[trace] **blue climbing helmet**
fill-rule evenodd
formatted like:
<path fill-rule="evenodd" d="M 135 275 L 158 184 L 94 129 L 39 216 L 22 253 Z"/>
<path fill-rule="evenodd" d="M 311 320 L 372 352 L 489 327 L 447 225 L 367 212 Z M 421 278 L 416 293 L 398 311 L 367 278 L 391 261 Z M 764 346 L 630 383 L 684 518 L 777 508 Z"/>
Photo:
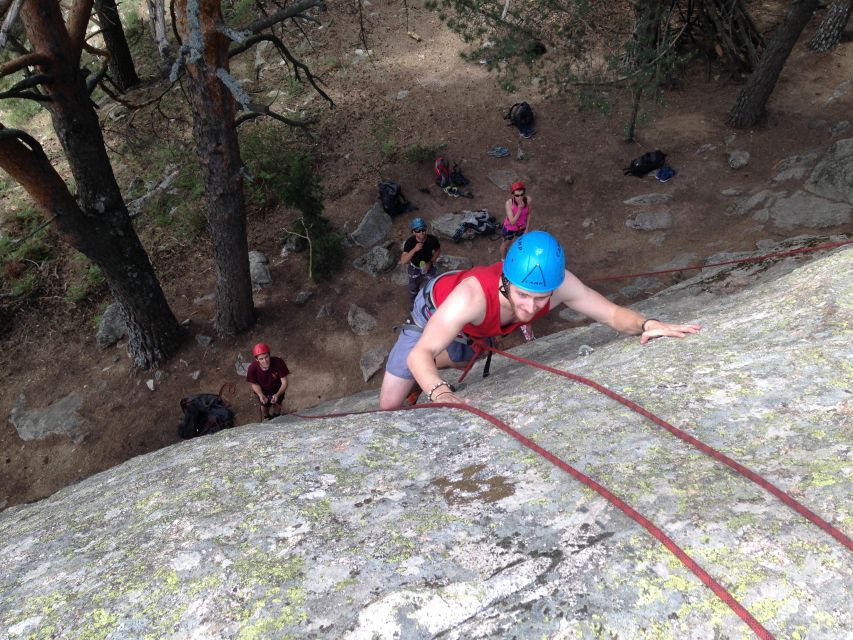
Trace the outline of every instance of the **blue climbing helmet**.
<path fill-rule="evenodd" d="M 410 226 L 411 230 L 414 231 L 420 229 L 426 229 L 427 225 L 424 219 L 419 216 L 411 221 Z"/>
<path fill-rule="evenodd" d="M 503 274 L 510 283 L 523 290 L 535 293 L 544 293 L 556 290 L 563 282 L 565 275 L 565 259 L 563 250 L 556 238 L 544 231 L 532 231 L 517 238 L 508 251 L 503 267 Z"/>

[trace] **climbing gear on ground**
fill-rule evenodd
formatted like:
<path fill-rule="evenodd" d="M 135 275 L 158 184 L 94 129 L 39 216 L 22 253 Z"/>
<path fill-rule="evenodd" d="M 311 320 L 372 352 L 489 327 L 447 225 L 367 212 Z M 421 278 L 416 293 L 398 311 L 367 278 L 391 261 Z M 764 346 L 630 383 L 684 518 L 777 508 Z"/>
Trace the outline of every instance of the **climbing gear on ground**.
<path fill-rule="evenodd" d="M 270 350 L 269 346 L 264 343 L 257 343 L 252 350 L 252 354 L 255 358 L 260 355 L 265 354 L 270 354 Z"/>
<path fill-rule="evenodd" d="M 470 180 L 465 177 L 462 172 L 458 164 L 454 162 L 450 178 L 451 184 L 457 187 L 465 186 L 470 184 Z"/>
<path fill-rule="evenodd" d="M 647 174 L 665 165 L 666 154 L 659 150 L 645 153 L 641 156 L 633 160 L 623 171 L 624 176 L 630 175 L 638 177 L 643 177 Z"/>
<path fill-rule="evenodd" d="M 523 324 L 519 328 L 524 338 L 525 342 L 531 342 L 536 339 L 532 329 L 532 324 Z"/>
<path fill-rule="evenodd" d="M 532 108 L 527 102 L 520 102 L 511 106 L 507 114 L 504 118 L 510 120 L 509 124 L 518 128 L 520 135 L 524 138 L 530 138 L 535 132 L 533 127 L 535 118 Z"/>
<path fill-rule="evenodd" d="M 505 157 L 509 155 L 509 149 L 506 147 L 498 145 L 487 151 L 487 155 L 492 157 L 499 158 Z"/>
<path fill-rule="evenodd" d="M 493 235 L 499 228 L 496 219 L 489 212 L 487 208 L 475 211 L 464 211 L 465 216 L 462 221 L 453 234 L 452 240 L 457 243 L 463 240 L 471 240 L 480 235 Z"/>
<path fill-rule="evenodd" d="M 222 396 L 222 391 L 227 385 L 223 385 L 220 394 L 199 394 L 183 398 L 180 403 L 183 414 L 182 420 L 178 427 L 178 431 L 181 438 L 187 439 L 214 433 L 234 426 L 234 413 L 229 404 Z"/>
<path fill-rule="evenodd" d="M 434 173 L 436 184 L 443 189 L 444 189 L 452 185 L 451 178 L 451 174 L 449 161 L 444 157 L 440 156 L 435 159 L 434 166 Z"/>
<path fill-rule="evenodd" d="M 393 217 L 406 212 L 417 210 L 416 206 L 406 200 L 401 188 L 398 184 L 392 181 L 383 181 L 378 184 L 378 192 L 384 211 Z"/>
<path fill-rule="evenodd" d="M 663 183 L 668 181 L 675 176 L 677 172 L 669 166 L 665 166 L 660 168 L 655 172 L 655 176 L 657 180 Z"/>
<path fill-rule="evenodd" d="M 456 185 L 450 185 L 442 189 L 448 196 L 456 198 L 457 197 L 473 198 L 474 197 L 473 193 L 469 191 L 465 192 L 460 191 Z"/>
<path fill-rule="evenodd" d="M 535 293 L 543 293 L 555 291 L 563 282 L 565 275 L 565 259 L 563 250 L 556 238 L 544 231 L 532 231 L 517 238 L 511 246 L 504 261 L 503 274 L 510 283 L 523 290 Z"/>
<path fill-rule="evenodd" d="M 427 230 L 427 224 L 423 218 L 418 217 L 411 220 L 410 227 L 412 231 Z"/>

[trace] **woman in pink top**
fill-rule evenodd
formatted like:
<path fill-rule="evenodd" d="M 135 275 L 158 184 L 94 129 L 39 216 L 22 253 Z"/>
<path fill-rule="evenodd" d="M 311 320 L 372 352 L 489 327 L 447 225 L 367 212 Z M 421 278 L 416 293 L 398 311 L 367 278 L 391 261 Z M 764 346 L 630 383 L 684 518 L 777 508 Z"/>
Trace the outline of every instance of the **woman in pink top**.
<path fill-rule="evenodd" d="M 511 198 L 506 201 L 505 206 L 506 217 L 503 223 L 501 232 L 503 240 L 500 249 L 501 261 L 505 258 L 509 248 L 515 238 L 526 233 L 530 225 L 530 213 L 531 199 L 525 195 L 526 191 L 524 183 L 516 182 L 511 187 Z"/>

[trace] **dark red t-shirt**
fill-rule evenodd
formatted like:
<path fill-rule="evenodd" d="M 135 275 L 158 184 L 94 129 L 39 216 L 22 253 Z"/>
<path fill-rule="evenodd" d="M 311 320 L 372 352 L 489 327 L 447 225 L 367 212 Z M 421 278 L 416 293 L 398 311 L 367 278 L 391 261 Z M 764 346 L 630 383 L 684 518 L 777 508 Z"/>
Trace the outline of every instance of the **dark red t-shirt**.
<path fill-rule="evenodd" d="M 269 368 L 265 371 L 261 369 L 260 364 L 256 361 L 251 363 L 247 371 L 246 379 L 250 384 L 254 383 L 259 385 L 264 394 L 271 395 L 277 393 L 281 387 L 281 378 L 285 377 L 289 374 L 289 370 L 284 360 L 278 357 L 271 357 Z"/>

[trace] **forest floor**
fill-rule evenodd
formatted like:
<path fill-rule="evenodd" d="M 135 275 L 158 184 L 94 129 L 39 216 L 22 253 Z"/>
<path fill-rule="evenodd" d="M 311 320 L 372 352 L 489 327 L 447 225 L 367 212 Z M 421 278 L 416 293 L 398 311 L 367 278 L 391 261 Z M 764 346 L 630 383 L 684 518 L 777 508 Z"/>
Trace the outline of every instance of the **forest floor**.
<path fill-rule="evenodd" d="M 500 219 L 506 195 L 486 178 L 490 172 L 509 169 L 525 182 L 533 201 L 532 226 L 555 233 L 568 251 L 569 268 L 584 281 L 607 275 L 648 271 L 690 253 L 693 265 L 716 253 L 755 250 L 757 241 L 852 231 L 848 228 L 778 228 L 746 216 L 725 216 L 729 188 L 748 195 L 767 187 L 778 162 L 794 154 L 824 149 L 834 141 L 829 126 L 850 116 L 853 89 L 837 100 L 831 94 L 853 75 L 853 45 L 848 36 L 831 55 L 814 55 L 804 45 L 819 20 L 813 20 L 787 64 L 770 101 L 768 122 L 760 128 L 734 132 L 723 124 L 741 86 L 716 70 L 708 79 L 699 63 L 657 104 L 649 104 L 635 142 L 624 142 L 625 109 L 609 114 L 579 110 L 571 98 L 541 98 L 533 90 L 505 93 L 484 66 L 459 58 L 466 46 L 428 10 L 381 1 L 368 4 L 366 17 L 372 60 L 362 57 L 357 15 L 351 8 L 332 8 L 311 35 L 314 52 L 299 50 L 322 76 L 337 107 L 324 113 L 311 138 L 296 134 L 319 158 L 326 196 L 326 216 L 351 233 L 376 200 L 376 184 L 383 177 L 397 181 L 427 221 L 449 211 L 487 207 Z M 226 382 L 238 388 L 232 399 L 239 425 L 258 421 L 257 410 L 234 366 L 239 354 L 248 361 L 252 344 L 263 339 L 292 370 L 286 408 L 291 411 L 381 385 L 381 372 L 365 383 L 358 363 L 362 353 L 375 346 L 394 344 L 391 328 L 407 317 L 408 293 L 387 275 L 375 279 L 349 266 L 365 250 L 348 248 L 344 271 L 329 283 L 308 282 L 303 255 L 280 256 L 282 232 L 299 214 L 274 204 L 249 210 L 249 247 L 268 255 L 274 285 L 257 293 L 258 324 L 246 334 L 202 346 L 192 337 L 161 370 L 153 393 L 146 384 L 155 372 L 132 370 L 123 341 L 105 350 L 96 346 L 93 320 L 99 306 L 57 301 L 18 315 L 3 336 L 0 352 L 0 415 L 7 416 L 22 393 L 28 408 L 41 408 L 74 391 L 84 398 L 79 412 L 86 435 L 80 443 L 59 435 L 24 442 L 7 419 L 0 427 L 0 508 L 42 498 L 69 484 L 140 454 L 176 443 L 181 397 L 217 390 Z M 145 240 L 177 319 L 191 319 L 190 335 L 213 335 L 213 268 L 207 241 L 175 246 L 167 230 Z M 451 199 L 433 185 L 431 163 L 407 164 L 401 151 L 413 145 L 446 145 L 442 154 L 459 163 L 472 184 L 475 199 Z M 650 192 L 670 194 L 674 225 L 668 231 L 640 232 L 626 227 L 626 219 L 639 211 L 623 201 Z M 665 184 L 621 175 L 630 160 L 652 149 L 662 149 L 678 175 Z M 498 260 L 498 241 L 479 238 L 456 245 L 443 239 L 443 254 L 467 256 L 480 265 Z M 503 118 L 510 104 L 529 100 L 537 116 L 535 137 L 523 141 Z M 347 311 L 354 302 L 379 319 L 379 329 L 369 336 L 355 336 L 347 324 Z M 285 85 L 284 68 L 273 62 L 262 69 L 260 83 Z M 408 236 L 410 214 L 395 219 L 389 240 L 398 245 Z M 535 328 L 540 335 L 573 326 L 553 314 Z M 749 151 L 749 165 L 736 171 L 728 166 L 727 150 Z M 630 280 L 597 287 L 623 305 L 637 301 L 618 294 Z M 129 157 L 115 158 L 122 188 L 134 177 Z M 765 3 L 767 27 L 782 15 L 781 3 Z M 509 157 L 497 159 L 485 153 L 497 144 L 509 148 Z M 327 303 L 333 306 L 333 315 L 318 320 L 318 310 Z M 315 295 L 301 306 L 295 296 L 308 289 Z M 320 107 L 321 99 L 303 94 L 310 109 Z M 190 130 L 189 122 L 178 118 L 170 126 Z M 251 76 L 251 65 L 235 72 Z M 284 131 L 282 140 L 292 141 L 295 135 Z M 123 135 L 114 123 L 111 136 Z M 520 147 L 526 159 L 515 159 Z"/>

